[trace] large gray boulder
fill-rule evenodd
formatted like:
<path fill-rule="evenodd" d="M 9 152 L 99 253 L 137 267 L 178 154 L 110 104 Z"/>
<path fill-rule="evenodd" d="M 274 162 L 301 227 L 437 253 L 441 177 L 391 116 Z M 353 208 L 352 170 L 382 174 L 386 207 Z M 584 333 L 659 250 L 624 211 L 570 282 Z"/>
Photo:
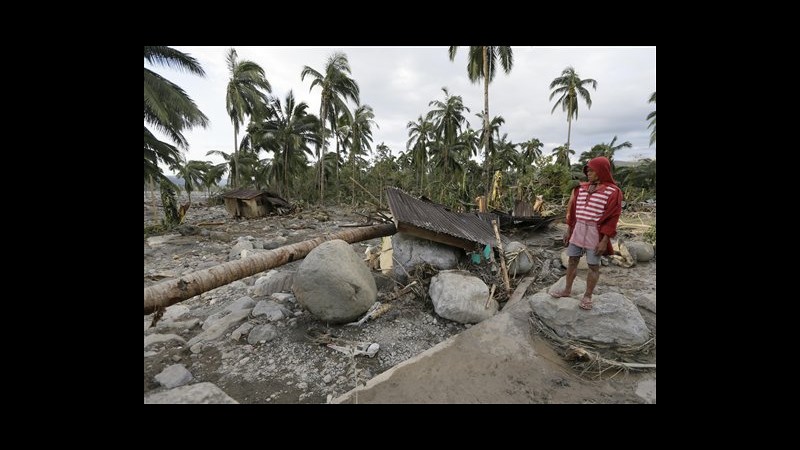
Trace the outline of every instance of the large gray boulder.
<path fill-rule="evenodd" d="M 377 299 L 377 290 L 374 278 L 360 257 L 347 242 L 340 240 L 332 240 L 319 245 L 306 256 L 294 277 L 293 291 L 298 302 L 320 320 L 333 323 L 343 323 L 352 321 L 364 314 Z"/>
<path fill-rule="evenodd" d="M 468 272 L 451 270 L 441 272 L 431 279 L 429 294 L 432 300 L 435 311 L 441 317 L 461 323 L 477 323 L 489 318 L 496 314 L 499 306 L 497 301 L 493 299 L 489 302 L 488 308 L 485 307 L 489 294 L 489 287 L 481 280 Z"/>
<path fill-rule="evenodd" d="M 392 235 L 393 260 L 394 258 L 393 272 L 394 278 L 403 283 L 407 281 L 406 272 L 411 272 L 414 267 L 420 264 L 427 263 L 439 270 L 453 269 L 457 266 L 459 257 L 464 253 L 461 249 L 425 239 L 420 238 L 400 232 Z"/>
<path fill-rule="evenodd" d="M 642 262 L 648 262 L 652 260 L 654 256 L 655 251 L 653 246 L 647 242 L 637 241 L 626 241 L 624 243 L 630 253 L 637 261 Z"/>
<path fill-rule="evenodd" d="M 531 308 L 539 318 L 563 338 L 588 341 L 619 346 L 639 345 L 649 340 L 650 332 L 636 306 L 623 295 L 612 292 L 592 295 L 593 308 L 589 311 L 578 308 L 583 294 L 582 289 L 573 289 L 572 297 L 553 298 L 547 291 L 562 288 L 564 277 L 558 282 L 528 298 Z"/>

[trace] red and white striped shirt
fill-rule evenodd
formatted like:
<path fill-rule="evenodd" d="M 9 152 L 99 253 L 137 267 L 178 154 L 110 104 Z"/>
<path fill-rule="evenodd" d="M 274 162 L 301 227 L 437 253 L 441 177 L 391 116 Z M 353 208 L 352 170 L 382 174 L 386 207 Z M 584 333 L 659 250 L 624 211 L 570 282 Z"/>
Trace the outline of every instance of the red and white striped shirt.
<path fill-rule="evenodd" d="M 604 184 L 592 193 L 589 192 L 589 185 L 581 185 L 578 190 L 577 197 L 575 200 L 575 213 L 576 223 L 571 238 L 569 242 L 579 247 L 594 249 L 599 242 L 600 238 L 597 224 L 603 215 L 610 199 L 618 189 L 615 185 Z"/>

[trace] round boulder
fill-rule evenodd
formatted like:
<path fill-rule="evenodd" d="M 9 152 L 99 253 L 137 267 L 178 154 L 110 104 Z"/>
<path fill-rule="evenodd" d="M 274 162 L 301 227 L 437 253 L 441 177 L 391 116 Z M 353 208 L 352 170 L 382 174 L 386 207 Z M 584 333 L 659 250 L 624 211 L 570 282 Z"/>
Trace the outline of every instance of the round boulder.
<path fill-rule="evenodd" d="M 321 244 L 310 252 L 302 262 L 294 277 L 292 289 L 298 302 L 317 318 L 324 321 L 334 323 L 343 323 L 352 321 L 364 314 L 377 299 L 377 290 L 375 281 L 370 271 L 359 256 L 348 243 L 342 240 L 332 240 Z"/>
<path fill-rule="evenodd" d="M 511 276 L 515 278 L 517 274 L 524 274 L 529 272 L 533 266 L 533 255 L 522 242 L 514 241 L 505 246 L 505 256 L 508 263 L 508 271 Z"/>

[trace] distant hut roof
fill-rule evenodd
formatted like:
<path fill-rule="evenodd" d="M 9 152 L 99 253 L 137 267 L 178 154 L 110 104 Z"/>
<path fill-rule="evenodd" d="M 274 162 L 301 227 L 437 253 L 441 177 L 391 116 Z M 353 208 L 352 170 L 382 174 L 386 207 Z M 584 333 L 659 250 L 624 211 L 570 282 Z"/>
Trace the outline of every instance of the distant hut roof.
<path fill-rule="evenodd" d="M 467 249 L 472 251 L 476 243 L 497 247 L 496 240 L 490 221 L 497 216 L 487 213 L 459 213 L 451 211 L 443 205 L 426 200 L 417 199 L 396 188 L 390 187 L 386 189 L 388 204 L 397 224 L 398 231 L 405 232 L 431 240 Z"/>

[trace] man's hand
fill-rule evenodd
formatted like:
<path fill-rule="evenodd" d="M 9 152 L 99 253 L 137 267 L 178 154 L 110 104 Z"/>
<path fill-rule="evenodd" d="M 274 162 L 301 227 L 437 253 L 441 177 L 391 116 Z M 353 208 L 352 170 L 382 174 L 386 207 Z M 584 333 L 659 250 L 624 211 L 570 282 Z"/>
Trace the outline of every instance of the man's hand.
<path fill-rule="evenodd" d="M 595 249 L 595 255 L 600 256 L 604 255 L 607 249 L 609 239 L 608 236 L 604 235 L 600 240 L 598 244 Z"/>

